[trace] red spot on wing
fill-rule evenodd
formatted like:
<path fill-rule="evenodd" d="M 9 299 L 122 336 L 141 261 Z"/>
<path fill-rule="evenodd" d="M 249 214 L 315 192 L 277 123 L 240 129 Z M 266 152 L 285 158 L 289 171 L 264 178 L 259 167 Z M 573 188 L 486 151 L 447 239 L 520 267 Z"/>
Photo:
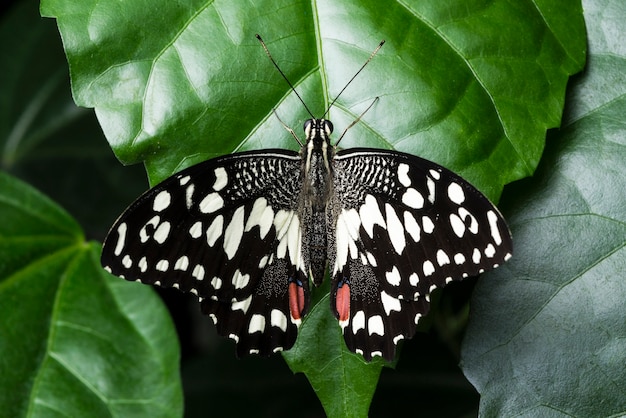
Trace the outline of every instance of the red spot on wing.
<path fill-rule="evenodd" d="M 336 295 L 335 305 L 339 321 L 348 321 L 350 314 L 350 287 L 348 283 L 344 282 L 343 284 L 340 284 L 337 290 Z"/>
<path fill-rule="evenodd" d="M 305 301 L 304 294 L 304 290 L 301 284 L 294 281 L 289 283 L 288 295 L 289 293 L 289 305 L 290 313 L 293 319 L 297 320 L 301 319 L 304 308 Z"/>

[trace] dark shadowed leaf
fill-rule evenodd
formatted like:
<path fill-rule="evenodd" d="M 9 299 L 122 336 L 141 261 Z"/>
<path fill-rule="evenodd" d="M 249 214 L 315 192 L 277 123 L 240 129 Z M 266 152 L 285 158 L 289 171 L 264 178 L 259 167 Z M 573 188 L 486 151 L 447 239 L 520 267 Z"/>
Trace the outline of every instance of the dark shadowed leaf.
<path fill-rule="evenodd" d="M 622 416 L 626 408 L 626 320 L 626 207 L 626 122 L 626 49 L 610 35 L 626 31 L 626 7 L 609 0 L 584 1 L 590 44 L 588 70 L 571 85 L 564 126 L 552 135 L 543 161 L 535 177 L 511 190 L 520 193 L 507 207 L 516 247 L 516 255 L 510 263 L 481 280 L 473 295 L 472 314 L 462 356 L 464 373 L 481 393 L 481 416 Z"/>

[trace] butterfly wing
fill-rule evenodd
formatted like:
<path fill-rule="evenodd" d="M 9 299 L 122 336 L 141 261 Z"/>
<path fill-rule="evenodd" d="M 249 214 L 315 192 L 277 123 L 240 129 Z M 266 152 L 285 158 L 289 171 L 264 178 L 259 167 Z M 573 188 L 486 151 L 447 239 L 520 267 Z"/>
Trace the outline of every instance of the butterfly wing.
<path fill-rule="evenodd" d="M 495 206 L 469 183 L 450 171 L 432 162 L 400 152 L 366 149 L 351 149 L 338 152 L 335 158 L 333 179 L 334 191 L 328 214 L 329 241 L 329 262 L 331 279 L 331 308 L 339 320 L 349 350 L 361 353 L 369 361 L 374 355 L 393 360 L 398 340 L 413 337 L 418 320 L 428 312 L 430 295 L 434 289 L 498 266 L 512 255 L 512 243 L 508 227 Z"/>
<path fill-rule="evenodd" d="M 200 298 L 202 311 L 212 317 L 219 334 L 236 340 L 238 356 L 253 353 L 264 355 L 291 347 L 295 341 L 300 320 L 308 305 L 307 261 L 302 257 L 300 221 L 297 208 L 301 187 L 300 158 L 297 153 L 284 150 L 270 150 L 262 152 L 239 153 L 210 160 L 179 172 L 148 191 L 135 201 L 115 223 L 105 241 L 101 261 L 102 265 L 113 274 L 131 280 L 178 289 L 196 294 Z"/>

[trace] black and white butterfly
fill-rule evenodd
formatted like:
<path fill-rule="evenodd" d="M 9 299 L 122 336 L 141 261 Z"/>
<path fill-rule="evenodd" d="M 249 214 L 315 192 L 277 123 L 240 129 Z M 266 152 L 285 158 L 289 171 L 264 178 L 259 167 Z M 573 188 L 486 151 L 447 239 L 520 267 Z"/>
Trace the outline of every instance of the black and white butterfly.
<path fill-rule="evenodd" d="M 309 280 L 319 286 L 328 267 L 331 280 L 330 309 L 339 321 L 347 347 L 368 360 L 377 355 L 392 360 L 399 340 L 413 337 L 418 321 L 428 312 L 430 292 L 449 283 L 497 267 L 512 256 L 511 234 L 499 211 L 477 189 L 457 175 L 435 163 L 401 152 L 362 148 L 336 151 L 329 139 L 334 127 L 329 120 L 312 118 L 304 123 L 306 141 L 299 152 L 277 149 L 237 153 L 205 161 L 173 175 L 138 198 L 115 223 L 105 241 L 101 261 L 106 270 L 128 280 L 174 288 L 197 295 L 203 312 L 212 318 L 219 333 L 236 341 L 238 355 L 255 354 L 266 355 L 293 347 L 298 328 L 309 307 Z"/>

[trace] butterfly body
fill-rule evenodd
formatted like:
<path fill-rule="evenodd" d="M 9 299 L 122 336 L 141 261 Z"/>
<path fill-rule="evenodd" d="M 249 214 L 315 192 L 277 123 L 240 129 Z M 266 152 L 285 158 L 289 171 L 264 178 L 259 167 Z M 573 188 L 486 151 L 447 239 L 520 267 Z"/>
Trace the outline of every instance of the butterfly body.
<path fill-rule="evenodd" d="M 309 309 L 309 276 L 315 285 L 320 285 L 328 268 L 331 281 L 331 310 L 338 319 L 348 348 L 369 360 L 376 355 L 392 360 L 399 340 L 412 337 L 419 319 L 428 312 L 430 293 L 436 288 L 498 266 L 512 255 L 510 231 L 496 208 L 468 182 L 435 163 L 400 152 L 362 148 L 336 151 L 329 141 L 333 125 L 325 119 L 311 119 L 305 123 L 306 142 L 299 153 L 286 150 L 252 151 L 216 158 L 183 170 L 146 192 L 119 217 L 105 241 L 101 263 L 108 271 L 126 279 L 178 289 L 198 295 L 203 312 L 212 318 L 220 334 L 236 340 L 238 355 L 255 354 L 267 355 L 293 346 L 301 321 Z"/>

